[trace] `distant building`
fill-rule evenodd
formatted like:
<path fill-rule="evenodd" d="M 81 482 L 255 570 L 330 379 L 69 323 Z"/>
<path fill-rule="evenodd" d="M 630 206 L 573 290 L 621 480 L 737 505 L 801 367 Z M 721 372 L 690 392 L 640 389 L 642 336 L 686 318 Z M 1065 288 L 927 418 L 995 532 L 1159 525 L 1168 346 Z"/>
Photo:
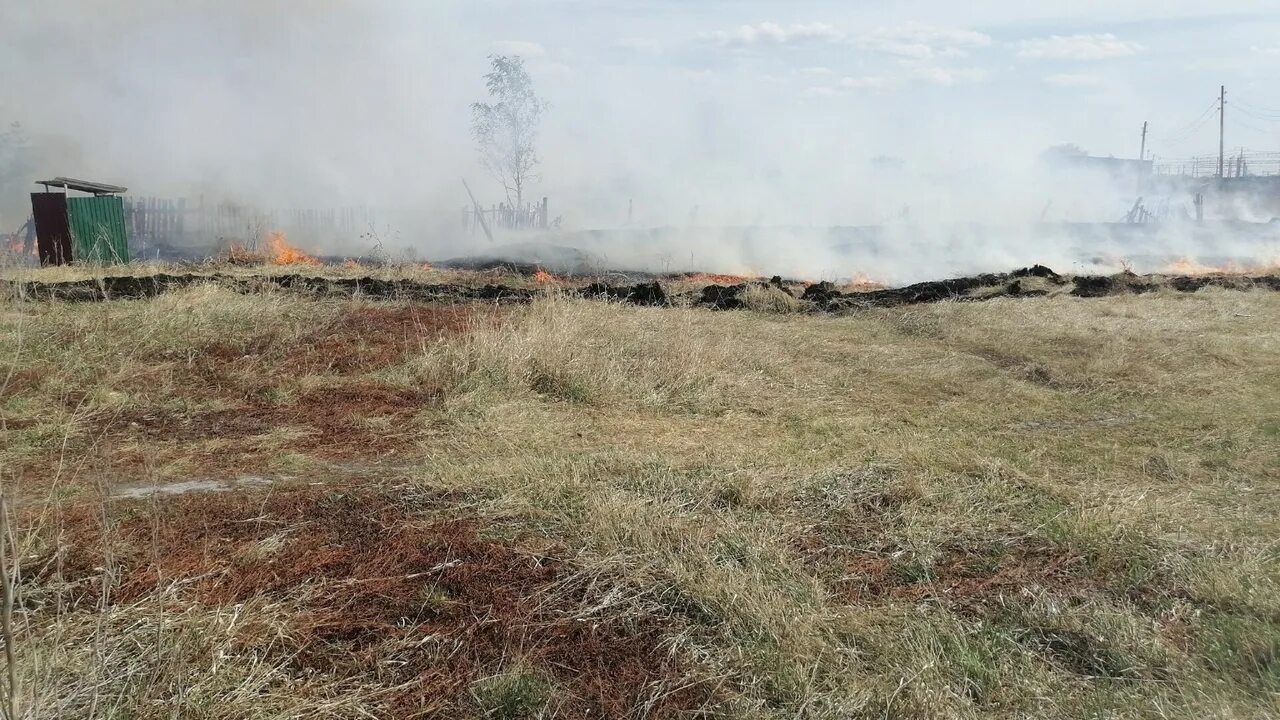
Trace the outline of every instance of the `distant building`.
<path fill-rule="evenodd" d="M 1123 158 L 1090 156 L 1085 155 L 1070 158 L 1066 161 L 1073 166 L 1082 170 L 1101 173 L 1106 175 L 1115 180 L 1139 179 L 1149 177 L 1153 171 L 1154 161 Z"/>
<path fill-rule="evenodd" d="M 1077 146 L 1068 144 L 1051 147 L 1041 155 L 1041 164 L 1051 171 L 1086 174 L 1106 178 L 1117 183 L 1122 183 L 1126 186 L 1139 188 L 1144 180 L 1153 174 L 1154 162 L 1150 160 L 1093 156 Z"/>

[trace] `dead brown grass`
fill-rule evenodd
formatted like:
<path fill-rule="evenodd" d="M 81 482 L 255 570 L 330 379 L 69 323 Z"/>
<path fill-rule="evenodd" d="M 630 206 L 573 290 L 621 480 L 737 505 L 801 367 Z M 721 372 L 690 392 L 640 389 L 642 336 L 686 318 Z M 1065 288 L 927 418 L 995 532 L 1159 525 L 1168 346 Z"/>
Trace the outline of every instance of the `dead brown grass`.
<path fill-rule="evenodd" d="M 109 318 L 96 327 L 55 321 L 29 350 L 49 357 L 15 374 L 7 387 L 10 406 L 33 410 L 4 413 L 4 433 L 34 432 L 49 419 L 51 409 L 64 418 L 74 418 L 68 439 L 71 448 L 93 448 L 93 462 L 103 472 L 125 476 L 140 473 L 143 461 L 165 465 L 174 460 L 197 461 L 204 474 L 259 472 L 284 451 L 329 460 L 377 459 L 413 447 L 412 418 L 441 400 L 443 388 L 402 383 L 390 370 L 441 341 L 469 332 L 472 328 L 500 322 L 502 310 L 487 306 L 350 305 L 335 307 L 315 306 L 316 315 L 303 314 L 307 303 L 289 303 L 283 311 L 259 301 L 260 317 L 245 313 L 227 319 L 225 327 L 148 346 L 119 346 L 96 332 L 110 332 Z M 10 467 L 36 485 L 58 467 L 53 455 L 66 450 L 61 445 L 30 453 Z M 55 359 L 62 350 L 83 355 L 68 367 L 57 367 Z M 203 299 L 209 291 L 195 291 L 189 295 Z"/>
<path fill-rule="evenodd" d="M 115 504 L 108 526 L 98 508 L 81 504 L 63 518 L 74 532 L 56 560 L 36 556 L 25 574 L 33 592 L 48 594 L 65 587 L 69 612 L 94 612 L 106 596 L 116 608 L 159 597 L 176 606 L 192 603 L 218 607 L 261 601 L 284 603 L 291 609 L 288 622 L 276 630 L 284 642 L 262 645 L 262 661 L 283 667 L 294 678 L 322 675 L 331 681 L 376 679 L 386 688 L 372 707 L 394 717 L 473 713 L 472 685 L 508 667 L 534 668 L 554 683 L 556 698 L 551 707 L 559 718 L 617 717 L 646 702 L 651 717 L 666 717 L 704 703 L 707 688 L 690 686 L 650 696 L 657 687 L 681 685 L 681 665 L 663 648 L 667 625 L 656 618 L 579 616 L 597 591 L 560 557 L 564 550 L 542 540 L 523 548 L 518 541 L 493 537 L 492 523 L 461 517 L 430 517 L 430 511 L 450 508 L 448 497 L 309 489 L 259 495 L 196 494 L 178 497 L 154 507 L 142 500 Z M 113 572 L 103 572 L 109 554 Z"/>
<path fill-rule="evenodd" d="M 448 570 L 465 614 L 437 608 L 453 656 L 488 647 L 470 667 L 468 687 L 450 686 L 450 711 L 546 717 L 580 665 L 557 654 L 632 644 L 661 671 L 643 678 L 606 659 L 594 677 L 630 690 L 575 689 L 606 714 L 643 716 L 671 696 L 674 709 L 700 706 L 729 717 L 1264 717 L 1275 714 L 1280 677 L 1280 568 L 1277 564 L 1280 388 L 1275 368 L 1280 294 L 1214 288 L 1084 300 L 1060 295 L 815 315 L 639 308 L 553 297 L 487 314 L 417 318 L 421 308 L 195 289 L 142 302 L 7 306 L 0 352 L 13 366 L 2 402 L 4 479 L 34 515 L 23 556 L 71 559 L 68 548 L 89 539 L 68 575 L 85 580 L 77 607 L 25 585 L 19 608 L 24 683 L 72 718 L 109 694 L 119 711 L 151 717 L 177 698 L 193 717 L 357 716 L 413 694 L 399 664 L 426 672 L 418 646 L 390 652 L 377 638 L 406 642 L 427 617 L 400 580 L 369 582 L 376 598 L 342 584 L 447 562 L 439 544 L 468 548 L 471 565 L 517 583 L 509 596 L 498 578 L 478 576 L 473 596 L 460 565 Z M 252 466 L 274 483 L 268 493 L 111 501 L 113 487 L 228 475 Z M 534 621 L 528 628 L 483 604 L 486 591 Z M 118 599 L 90 613 L 89 600 L 101 576 Z M 598 624 L 602 646 L 581 633 Z M 488 642 L 491 623 L 508 644 Z"/>

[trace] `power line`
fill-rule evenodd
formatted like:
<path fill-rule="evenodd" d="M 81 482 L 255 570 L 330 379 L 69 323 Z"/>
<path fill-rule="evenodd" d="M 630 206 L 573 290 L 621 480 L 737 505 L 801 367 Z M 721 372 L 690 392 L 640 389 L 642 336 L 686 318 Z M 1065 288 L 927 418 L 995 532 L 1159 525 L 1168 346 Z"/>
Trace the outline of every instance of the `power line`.
<path fill-rule="evenodd" d="M 1238 103 L 1234 103 L 1237 110 L 1244 114 L 1259 120 L 1270 122 L 1280 122 L 1280 115 L 1270 116 L 1252 111 L 1245 106 Z"/>
<path fill-rule="evenodd" d="M 1215 99 L 1203 112 L 1198 115 L 1196 119 L 1179 128 L 1163 133 L 1153 133 L 1153 137 L 1165 140 L 1176 137 L 1182 137 L 1191 133 L 1198 129 L 1212 116 L 1217 109 L 1218 101 Z"/>
<path fill-rule="evenodd" d="M 1221 86 L 1218 97 L 1192 121 L 1164 134 L 1152 133 L 1143 135 L 1166 147 L 1177 147 L 1197 135 L 1216 115 L 1219 122 L 1219 146 L 1217 156 L 1198 156 L 1191 159 L 1192 166 L 1204 169 L 1208 165 L 1209 174 L 1224 177 L 1227 170 L 1227 163 L 1225 142 L 1227 125 L 1226 110 L 1227 103 L 1225 86 Z M 1280 129 L 1273 126 L 1280 123 L 1280 110 L 1267 108 L 1247 102 L 1242 102 L 1233 98 L 1230 104 L 1240 112 L 1232 112 L 1230 125 L 1234 131 L 1246 131 L 1269 137 L 1280 133 Z M 1232 157 L 1231 163 L 1246 163 L 1251 157 L 1268 164 L 1280 158 L 1280 153 L 1263 154 L 1247 153 L 1241 146 L 1238 158 Z"/>
<path fill-rule="evenodd" d="M 1232 115 L 1232 122 L 1233 126 L 1239 126 L 1261 134 L 1274 134 L 1275 129 L 1268 130 L 1254 126 L 1239 119 L 1236 115 Z"/>
<path fill-rule="evenodd" d="M 1265 113 L 1258 113 L 1258 111 L 1249 109 L 1246 105 L 1241 105 L 1237 101 L 1234 108 L 1240 111 L 1249 117 L 1267 121 L 1273 123 L 1280 123 L 1280 115 L 1269 115 Z"/>
<path fill-rule="evenodd" d="M 1260 106 L 1247 102 L 1242 102 L 1236 98 L 1232 104 L 1241 105 L 1251 109 L 1256 112 L 1263 114 L 1270 114 L 1280 116 L 1280 110 L 1276 109 L 1272 109 Z"/>
<path fill-rule="evenodd" d="M 1169 134 L 1176 134 L 1182 130 L 1201 121 L 1206 117 L 1212 114 L 1217 109 L 1217 101 L 1215 100 L 1192 120 L 1180 127 L 1170 131 Z"/>
<path fill-rule="evenodd" d="M 1185 141 L 1193 136 L 1203 128 L 1213 117 L 1213 112 L 1202 117 L 1196 124 L 1189 126 L 1182 132 L 1176 134 L 1162 135 L 1153 135 L 1154 138 L 1168 144 L 1173 144 Z"/>
<path fill-rule="evenodd" d="M 1180 131 L 1175 133 L 1162 134 L 1153 134 L 1154 137 L 1167 141 L 1174 140 L 1181 140 L 1191 136 L 1200 129 L 1213 117 L 1212 113 L 1203 116 L 1195 123 L 1185 127 Z"/>

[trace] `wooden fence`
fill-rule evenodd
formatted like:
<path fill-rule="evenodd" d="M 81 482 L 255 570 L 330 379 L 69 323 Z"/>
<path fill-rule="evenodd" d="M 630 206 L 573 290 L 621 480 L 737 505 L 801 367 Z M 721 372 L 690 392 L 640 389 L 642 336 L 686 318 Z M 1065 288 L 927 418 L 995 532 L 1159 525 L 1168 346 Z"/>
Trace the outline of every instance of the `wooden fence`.
<path fill-rule="evenodd" d="M 160 240 L 167 241 L 185 234 L 187 212 L 185 199 L 174 200 L 170 199 L 125 197 L 124 202 L 125 224 L 128 236 L 136 242 L 143 242 L 150 240 L 153 244 Z"/>
<path fill-rule="evenodd" d="M 125 220 L 133 252 L 142 253 L 149 247 L 216 244 L 220 240 L 253 241 L 269 231 L 282 231 L 308 238 L 345 237 L 353 239 L 360 234 L 370 230 L 379 218 L 375 209 L 365 206 L 353 206 L 336 208 L 268 209 L 230 202 L 207 203 L 200 199 L 193 201 L 183 198 L 125 197 Z"/>
<path fill-rule="evenodd" d="M 481 231 L 482 225 L 481 218 L 492 229 L 517 230 L 545 230 L 555 224 L 548 219 L 548 200 L 545 196 L 540 203 L 528 203 L 523 207 L 509 206 L 504 203 L 493 205 L 488 209 L 472 206 L 464 207 L 461 212 L 461 220 L 464 231 L 474 234 Z"/>
<path fill-rule="evenodd" d="M 1223 158 L 1223 175 L 1230 178 L 1280 175 L 1280 152 L 1249 151 L 1239 148 Z M 1154 174 L 1159 175 L 1186 176 L 1197 178 L 1209 178 L 1218 176 L 1219 155 L 1202 155 L 1189 158 L 1160 160 L 1154 163 Z"/>
<path fill-rule="evenodd" d="M 127 196 L 123 200 L 126 227 L 131 253 L 136 256 L 150 256 L 171 249 L 209 249 L 225 241 L 233 240 L 251 243 L 271 231 L 282 231 L 303 241 L 354 240 L 364 233 L 373 232 L 380 219 L 378 210 L 368 206 L 351 206 L 332 208 L 306 208 L 272 209 L 230 202 L 208 202 L 203 198 L 167 198 Z M 501 202 L 486 208 L 466 207 L 460 213 L 464 232 L 480 233 L 482 217 L 492 230 L 545 230 L 558 226 L 560 220 L 550 218 L 548 198 L 516 208 Z"/>

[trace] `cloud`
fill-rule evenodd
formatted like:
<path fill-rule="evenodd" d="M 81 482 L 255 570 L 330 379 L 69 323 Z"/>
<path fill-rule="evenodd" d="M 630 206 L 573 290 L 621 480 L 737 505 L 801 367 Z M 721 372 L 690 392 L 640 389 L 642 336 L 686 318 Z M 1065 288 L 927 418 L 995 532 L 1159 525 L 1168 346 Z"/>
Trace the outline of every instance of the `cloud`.
<path fill-rule="evenodd" d="M 902 25 L 879 28 L 856 37 L 854 41 L 861 48 L 910 60 L 928 60 L 941 57 L 965 57 L 969 50 L 990 46 L 992 42 L 991 36 L 967 29 L 935 27 L 916 23 L 907 23 Z"/>
<path fill-rule="evenodd" d="M 870 76 L 848 77 L 842 77 L 837 86 L 840 90 L 879 89 L 884 89 L 895 85 L 897 81 L 885 76 Z"/>
<path fill-rule="evenodd" d="M 808 43 L 851 44 L 868 51 L 885 54 L 909 60 L 919 61 L 945 57 L 963 57 L 972 49 L 990 46 L 992 42 L 991 36 L 968 29 L 938 27 L 915 23 L 884 27 L 853 36 L 830 24 L 821 22 L 794 24 L 785 26 L 774 22 L 766 21 L 755 24 L 743 25 L 733 30 L 700 33 L 699 39 L 725 47 L 740 48 L 772 45 L 776 46 Z"/>
<path fill-rule="evenodd" d="M 548 62 L 539 64 L 539 74 L 544 75 L 555 75 L 563 77 L 572 75 L 576 72 L 573 66 L 559 62 Z"/>
<path fill-rule="evenodd" d="M 1055 36 L 1019 41 L 1017 55 L 1024 58 L 1054 60 L 1095 60 L 1131 56 L 1143 51 L 1144 47 L 1136 43 L 1118 39 L 1114 34 L 1080 34 L 1068 36 Z"/>
<path fill-rule="evenodd" d="M 805 92 L 810 95 L 829 95 L 866 90 L 888 90 L 914 83 L 947 87 L 968 83 L 982 82 L 988 78 L 988 73 L 980 68 L 952 68 L 935 66 L 911 67 L 900 73 L 893 75 L 844 76 L 834 84 L 809 88 Z"/>
<path fill-rule="evenodd" d="M 822 67 L 807 67 L 798 70 L 799 73 L 811 76 L 828 76 L 834 73 L 830 68 Z"/>
<path fill-rule="evenodd" d="M 490 47 L 493 52 L 502 55 L 516 55 L 528 58 L 541 57 L 546 55 L 546 49 L 540 44 L 535 42 L 516 40 L 502 40 L 491 42 Z"/>
<path fill-rule="evenodd" d="M 808 97 L 828 98 L 842 95 L 838 88 L 826 86 L 814 86 L 808 88 L 804 91 L 804 95 Z"/>
<path fill-rule="evenodd" d="M 929 45 L 921 43 L 900 43 L 886 43 L 875 48 L 876 51 L 911 60 L 926 60 L 934 58 L 937 54 Z"/>
<path fill-rule="evenodd" d="M 1260 46 L 1251 46 L 1250 51 L 1256 54 L 1272 56 L 1280 56 L 1280 45 L 1275 46 L 1268 46 L 1264 47 Z"/>
<path fill-rule="evenodd" d="M 987 77 L 987 72 L 978 68 L 921 67 L 913 70 L 910 76 L 915 80 L 929 84 L 950 87 L 958 84 L 980 82 L 984 81 Z"/>
<path fill-rule="evenodd" d="M 1089 74 L 1077 74 L 1063 73 L 1050 75 L 1043 78 L 1044 83 L 1052 86 L 1061 87 L 1086 87 L 1099 85 L 1101 81 L 1099 77 Z"/>
<path fill-rule="evenodd" d="M 654 55 L 661 54 L 664 49 L 663 44 L 656 40 L 648 38 L 632 37 L 618 39 L 614 43 L 614 47 L 620 49 L 642 54 L 650 54 Z"/>
<path fill-rule="evenodd" d="M 837 43 L 845 40 L 845 34 L 833 26 L 825 23 L 794 24 L 786 26 L 767 21 L 752 25 L 743 25 L 734 30 L 701 33 L 698 38 L 726 47 L 746 47 L 766 45 L 785 45 L 815 42 Z"/>

